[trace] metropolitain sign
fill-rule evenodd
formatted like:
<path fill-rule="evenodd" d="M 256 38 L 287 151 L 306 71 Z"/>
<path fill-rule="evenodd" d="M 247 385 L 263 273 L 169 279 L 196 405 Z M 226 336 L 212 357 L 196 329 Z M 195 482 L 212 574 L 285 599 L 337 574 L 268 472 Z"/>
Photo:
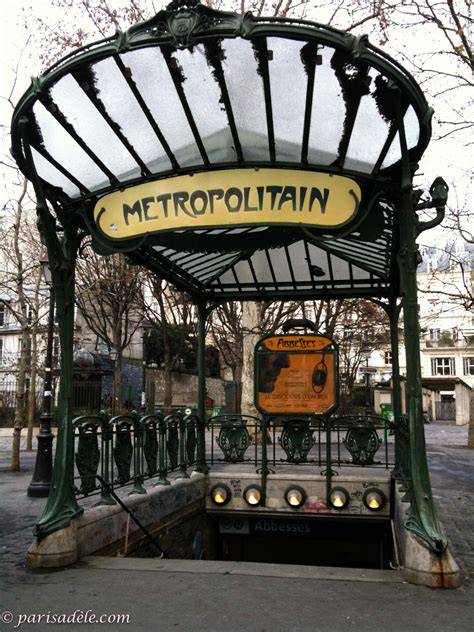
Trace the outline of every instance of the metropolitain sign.
<path fill-rule="evenodd" d="M 336 228 L 344 225 L 355 217 L 361 201 L 361 189 L 354 180 L 341 176 L 317 172 L 283 169 L 233 169 L 198 173 L 148 182 L 108 194 L 99 199 L 94 210 L 94 219 L 102 234 L 111 239 L 118 240 L 165 231 L 212 227 L 284 224 L 298 224 L 317 227 Z"/>

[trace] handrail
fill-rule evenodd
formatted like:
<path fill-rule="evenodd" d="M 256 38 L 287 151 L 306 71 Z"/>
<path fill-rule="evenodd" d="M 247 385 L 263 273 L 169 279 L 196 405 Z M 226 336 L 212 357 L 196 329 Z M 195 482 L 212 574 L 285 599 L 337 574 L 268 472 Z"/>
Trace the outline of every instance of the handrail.
<path fill-rule="evenodd" d="M 132 519 L 143 532 L 145 535 L 158 550 L 160 553 L 160 559 L 167 559 L 168 557 L 164 550 L 160 546 L 149 532 L 141 523 L 130 508 L 123 502 L 113 489 L 100 475 L 96 475 L 97 480 L 98 479 L 102 486 L 104 486 L 108 492 L 116 501 L 125 512 L 130 515 Z"/>

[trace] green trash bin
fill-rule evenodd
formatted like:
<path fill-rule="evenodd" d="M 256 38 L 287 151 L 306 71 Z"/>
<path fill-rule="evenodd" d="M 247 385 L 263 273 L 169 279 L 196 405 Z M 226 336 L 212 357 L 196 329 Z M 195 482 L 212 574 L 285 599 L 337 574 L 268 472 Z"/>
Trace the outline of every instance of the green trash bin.
<path fill-rule="evenodd" d="M 387 425 L 393 423 L 394 419 L 394 415 L 392 405 L 393 404 L 384 403 L 380 405 L 382 416 L 384 420 L 384 439 L 387 443 Z M 388 436 L 394 436 L 394 429 L 391 427 L 388 433 Z"/>

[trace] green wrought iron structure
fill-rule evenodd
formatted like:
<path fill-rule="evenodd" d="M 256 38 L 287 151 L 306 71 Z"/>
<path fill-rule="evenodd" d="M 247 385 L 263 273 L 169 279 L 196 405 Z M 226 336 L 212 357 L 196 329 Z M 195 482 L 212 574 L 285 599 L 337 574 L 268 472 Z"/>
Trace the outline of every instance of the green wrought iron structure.
<path fill-rule="evenodd" d="M 418 85 L 402 66 L 367 40 L 312 22 L 215 11 L 192 0 L 174 2 L 146 22 L 70 53 L 34 81 L 15 109 L 12 124 L 12 151 L 19 168 L 34 185 L 40 230 L 49 254 L 60 330 L 61 356 L 58 433 L 52 491 L 36 530 L 40 538 L 64 526 L 81 511 L 74 493 L 74 460 L 71 403 L 73 364 L 74 274 L 79 248 L 86 238 L 100 254 L 121 252 L 188 294 L 199 309 L 199 419 L 205 419 L 204 349 L 205 321 L 216 304 L 232 300 L 368 298 L 382 305 L 390 317 L 394 379 L 394 411 L 397 422 L 396 475 L 404 480 L 411 505 L 407 527 L 419 535 L 433 550 L 443 551 L 447 544 L 432 499 L 424 441 L 416 283 L 417 235 L 442 221 L 448 186 L 438 177 L 428 195 L 414 189 L 413 178 L 430 138 L 432 113 Z M 402 418 L 398 363 L 398 324 L 402 308 L 407 359 L 407 416 Z M 125 481 L 130 453 L 130 422 L 123 421 L 122 476 Z M 203 426 L 199 426 L 197 469 L 207 471 Z M 419 209 L 436 208 L 436 217 L 423 223 L 416 213 Z"/>

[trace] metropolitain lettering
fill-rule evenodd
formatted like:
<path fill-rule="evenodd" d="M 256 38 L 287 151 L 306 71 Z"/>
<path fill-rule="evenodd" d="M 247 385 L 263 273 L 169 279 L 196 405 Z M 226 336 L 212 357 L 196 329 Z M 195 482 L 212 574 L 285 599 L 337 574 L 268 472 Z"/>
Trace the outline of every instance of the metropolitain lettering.
<path fill-rule="evenodd" d="M 206 215 L 213 215 L 218 204 L 222 205 L 229 214 L 257 213 L 262 211 L 289 212 L 300 212 L 305 211 L 325 214 L 331 191 L 327 188 L 266 185 L 267 186 L 236 187 L 209 189 L 198 189 L 191 192 L 187 191 L 179 191 L 140 198 L 131 203 L 122 205 L 125 225 L 129 227 L 130 221 L 141 223 L 156 220 L 182 216 L 194 218 Z"/>

